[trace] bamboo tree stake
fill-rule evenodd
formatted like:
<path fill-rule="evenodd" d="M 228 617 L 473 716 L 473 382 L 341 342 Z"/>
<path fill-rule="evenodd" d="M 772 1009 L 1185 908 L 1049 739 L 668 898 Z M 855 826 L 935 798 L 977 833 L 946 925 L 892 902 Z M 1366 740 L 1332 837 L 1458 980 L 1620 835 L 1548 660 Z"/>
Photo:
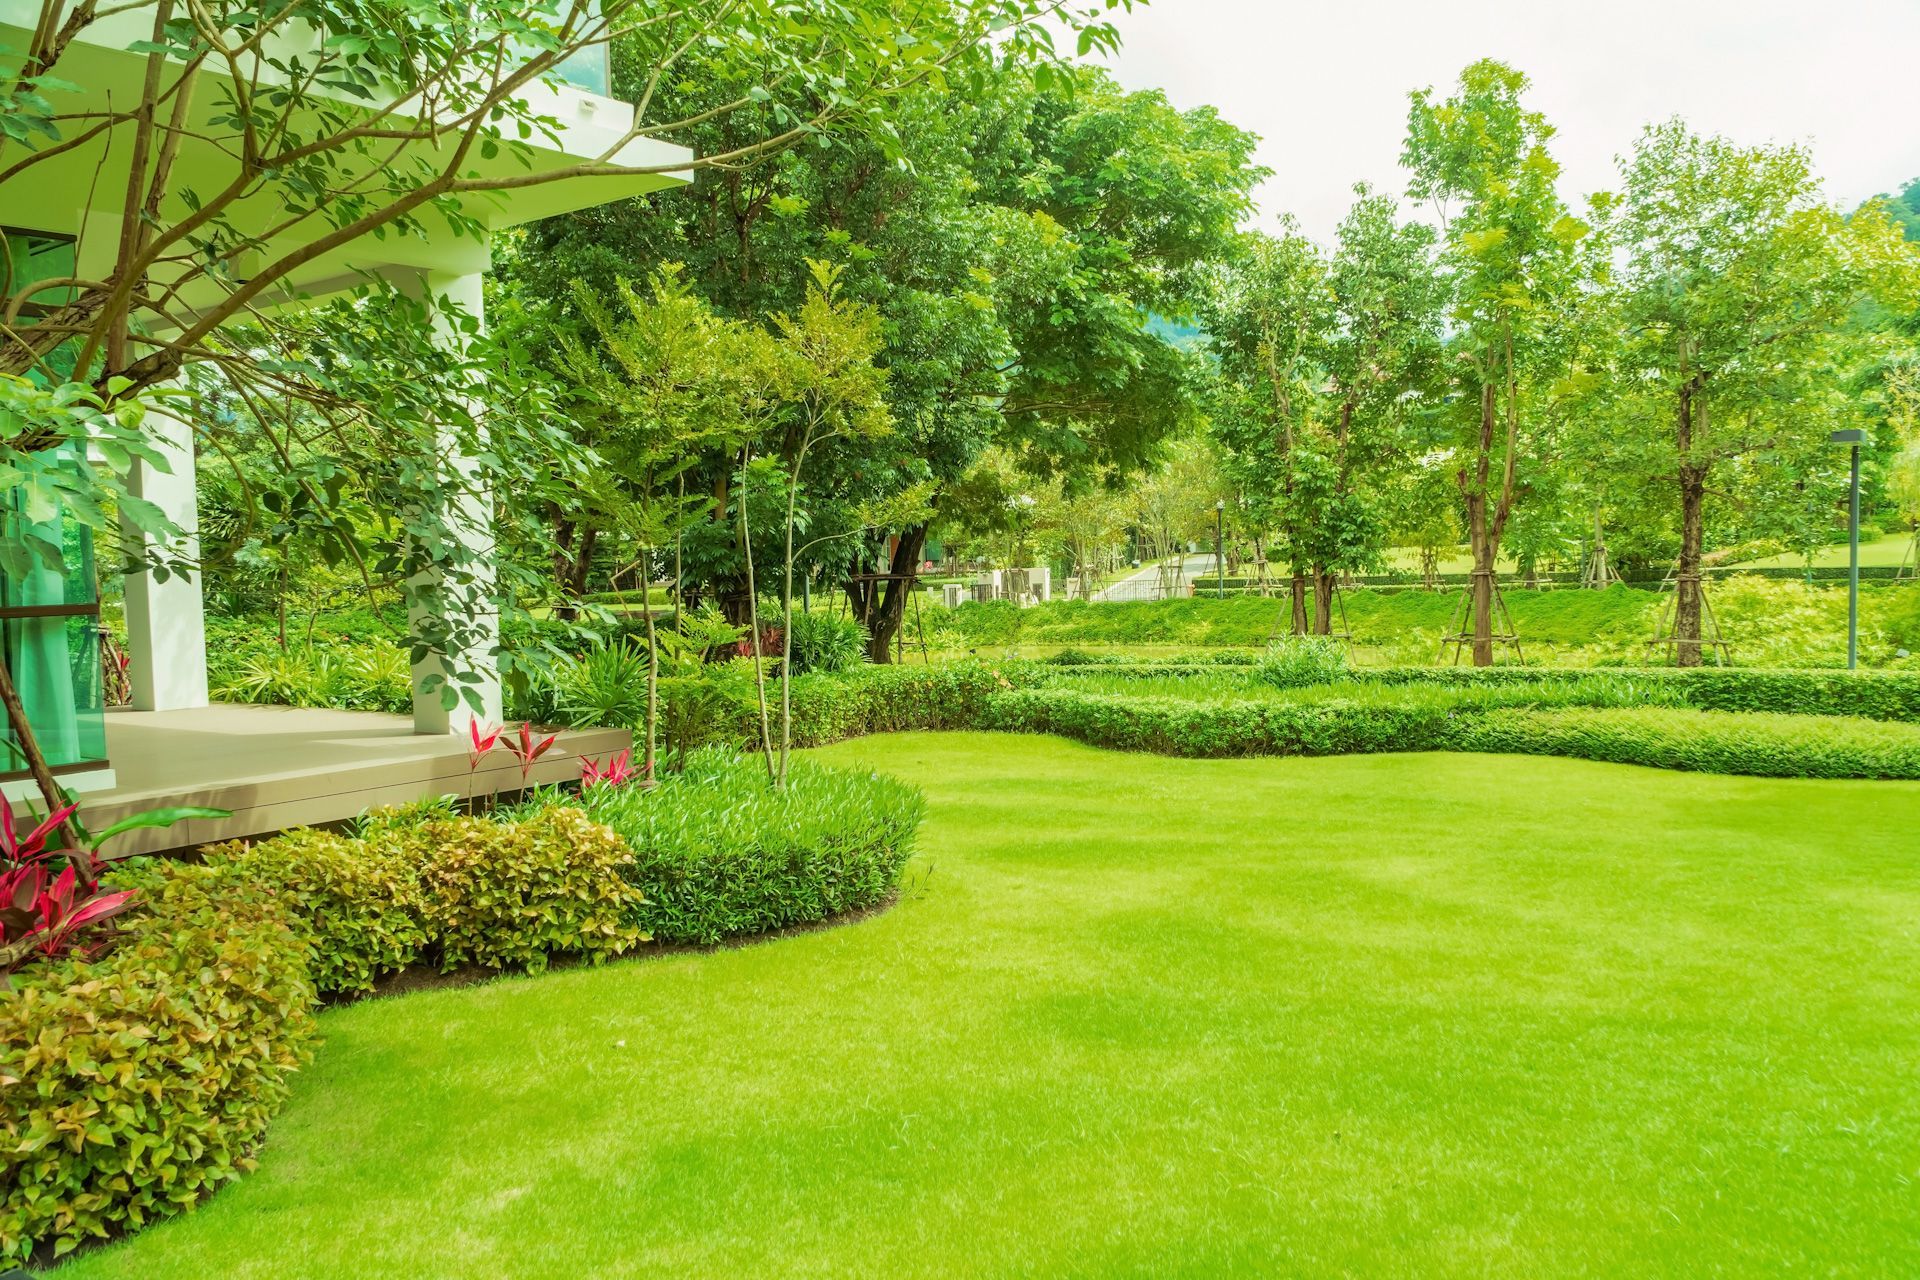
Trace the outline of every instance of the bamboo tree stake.
<path fill-rule="evenodd" d="M 747 489 L 748 481 L 747 467 L 751 459 L 750 448 L 742 450 L 741 485 L 739 504 L 741 535 L 746 574 L 751 635 L 749 644 L 753 662 L 758 706 L 761 750 L 771 784 L 777 786 L 779 781 L 776 774 L 761 648 L 761 637 L 749 526 Z"/>

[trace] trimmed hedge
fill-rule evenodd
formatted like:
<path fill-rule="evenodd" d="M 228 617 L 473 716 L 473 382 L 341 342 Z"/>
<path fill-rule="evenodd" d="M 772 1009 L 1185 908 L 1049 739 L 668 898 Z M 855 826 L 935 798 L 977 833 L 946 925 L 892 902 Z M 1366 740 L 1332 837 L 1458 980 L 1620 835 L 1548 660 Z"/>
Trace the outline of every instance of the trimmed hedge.
<path fill-rule="evenodd" d="M 1687 705 L 1701 710 L 1851 717 L 1920 723 L 1920 673 L 1830 670 L 1792 670 L 1737 668 L 1629 668 L 1563 669 L 1511 666 L 1443 668 L 1407 667 L 1353 671 L 1352 678 L 1385 684 L 1461 687 L 1519 683 L 1563 683 L 1604 673 L 1620 674 L 1673 693 Z"/>
<path fill-rule="evenodd" d="M 430 940 L 422 919 L 425 904 L 415 855 L 391 841 L 375 843 L 310 829 L 298 829 L 252 846 L 240 841 L 205 850 L 207 865 L 229 867 L 238 875 L 273 887 L 311 942 L 310 975 L 322 996 L 371 992 L 378 978 L 414 963 Z"/>
<path fill-rule="evenodd" d="M 633 856 L 618 836 L 576 808 L 550 807 L 511 822 L 395 811 L 369 821 L 358 839 L 301 829 L 257 844 L 209 848 L 205 863 L 147 862 L 117 870 L 114 883 L 141 891 L 117 945 L 96 961 L 70 960 L 20 970 L 13 990 L 0 995 L 0 1259 L 24 1259 L 40 1248 L 60 1253 L 184 1208 L 253 1166 L 253 1151 L 288 1091 L 288 1077 L 308 1056 L 314 1033 L 313 1008 L 324 995 L 365 993 L 377 979 L 431 953 L 448 969 L 463 964 L 539 969 L 561 951 L 599 959 L 631 949 L 647 937 L 633 918 L 645 899 L 623 874 Z"/>
<path fill-rule="evenodd" d="M 1455 750 L 1564 756 L 1669 769 L 1770 777 L 1920 779 L 1920 730 L 1896 724 L 1818 716 L 1693 711 L 1569 708 L 1550 711 L 1500 710 L 1458 720 L 1451 734 Z"/>
<path fill-rule="evenodd" d="M 581 796 L 589 816 L 621 834 L 632 853 L 623 873 L 645 900 L 631 913 L 632 922 L 660 941 L 706 943 L 823 919 L 880 903 L 896 888 L 925 808 L 920 792 L 888 776 L 826 769 L 805 760 L 793 760 L 783 789 L 770 787 L 760 758 L 709 749 L 692 755 L 682 773 L 665 777 L 657 788 L 594 786 Z"/>
<path fill-rule="evenodd" d="M 1200 704 L 1173 698 L 1099 695 L 1064 689 L 1026 689 L 995 696 L 980 727 L 999 731 L 1058 734 L 1101 747 L 1195 757 L 1227 757 L 1269 755 L 1321 755 L 1446 749 L 1449 711 L 1421 704 L 1393 707 L 1334 700 L 1316 703 L 1294 703 L 1252 699 L 1242 702 Z"/>
<path fill-rule="evenodd" d="M 597 962 L 632 949 L 649 937 L 631 918 L 646 900 L 624 877 L 634 856 L 619 836 L 578 809 L 556 804 L 514 823 L 465 818 L 426 823 L 409 831 L 382 833 L 376 840 L 398 838 L 418 852 L 426 931 L 436 945 L 444 971 L 467 964 L 541 972 L 550 954 L 578 954 Z"/>
<path fill-rule="evenodd" d="M 1346 754 L 1438 750 L 1557 755 L 1674 769 L 1778 777 L 1920 779 L 1920 728 L 1860 719 L 1648 708 L 1448 706 L 1417 699 L 1399 705 L 1332 698 L 1319 702 L 1190 702 L 1176 698 L 1111 696 L 1048 688 L 1013 691 L 993 697 L 981 728 L 1056 734 L 1097 746 L 1191 757 Z"/>
<path fill-rule="evenodd" d="M 164 864 L 124 873 L 115 880 L 141 889 L 146 908 L 128 914 L 120 944 L 99 960 L 58 963 L 16 974 L 18 988 L 0 1002 L 0 1258 L 24 1259 L 38 1246 L 62 1255 L 84 1241 L 139 1226 L 187 1207 L 254 1166 L 254 1148 L 289 1091 L 289 1077 L 309 1058 L 316 993 L 308 972 L 309 942 L 289 924 L 288 901 L 233 865 Z"/>
<path fill-rule="evenodd" d="M 1310 689 L 1221 701 L 1074 689 L 1074 673 L 1143 681 L 1193 676 L 1214 679 L 1243 667 L 1222 664 L 1145 662 L 1077 664 L 966 661 L 943 666 L 867 668 L 847 678 L 807 677 L 795 680 L 795 744 L 811 746 L 865 734 L 902 730 L 974 729 L 1054 733 L 1101 746 L 1191 756 L 1318 754 L 1399 750 L 1534 750 L 1493 746 L 1490 728 L 1478 737 L 1463 736 L 1465 725 L 1497 715 L 1532 714 L 1537 724 L 1558 716 L 1592 731 L 1580 701 L 1650 702 L 1674 709 L 1645 711 L 1672 731 L 1631 759 L 1594 736 L 1599 759 L 1772 776 L 1909 777 L 1904 723 L 1891 736 L 1845 730 L 1846 720 L 1920 723 L 1920 674 L 1903 672 L 1788 671 L 1727 668 L 1387 668 L 1354 670 L 1347 678 L 1362 685 L 1493 691 L 1518 685 L 1538 686 L 1544 701 L 1566 700 L 1562 706 L 1513 708 L 1497 698 L 1363 699 L 1330 685 L 1324 699 Z M 1702 712 L 1752 712 L 1751 718 L 1726 722 L 1716 733 L 1734 734 L 1769 715 L 1842 720 L 1835 740 L 1852 745 L 1827 751 L 1828 733 L 1809 738 L 1804 767 L 1796 764 L 1790 746 L 1768 740 L 1763 768 L 1718 738 L 1694 737 Z M 1552 754 L 1575 754 L 1580 734 L 1554 736 Z M 1714 763 L 1675 764 L 1691 741 Z M 738 728 L 743 739 L 754 733 L 749 709 L 743 708 Z M 1858 773 L 1831 772 L 1851 759 Z"/>

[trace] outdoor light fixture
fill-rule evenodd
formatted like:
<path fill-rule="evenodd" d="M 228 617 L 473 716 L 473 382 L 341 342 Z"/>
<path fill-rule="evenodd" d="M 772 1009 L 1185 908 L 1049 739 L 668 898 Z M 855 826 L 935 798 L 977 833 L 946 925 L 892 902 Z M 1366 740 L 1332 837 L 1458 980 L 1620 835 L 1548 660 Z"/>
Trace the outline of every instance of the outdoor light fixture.
<path fill-rule="evenodd" d="M 1847 661 L 1848 670 L 1857 667 L 1860 499 L 1860 449 L 1867 441 L 1867 431 L 1858 428 L 1833 431 L 1828 438 L 1830 443 L 1850 446 L 1849 529 L 1849 579 Z"/>

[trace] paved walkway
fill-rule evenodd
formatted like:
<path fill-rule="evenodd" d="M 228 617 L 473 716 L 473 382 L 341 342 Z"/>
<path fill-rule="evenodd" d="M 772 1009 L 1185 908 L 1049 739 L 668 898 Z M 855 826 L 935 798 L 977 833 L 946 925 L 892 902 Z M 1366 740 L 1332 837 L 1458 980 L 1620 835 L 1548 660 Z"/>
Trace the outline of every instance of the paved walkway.
<path fill-rule="evenodd" d="M 1091 599 L 1096 602 L 1141 601 L 1159 600 L 1164 596 L 1160 579 L 1160 565 L 1155 563 L 1147 565 L 1092 595 Z M 1183 559 L 1184 582 L 1191 584 L 1216 571 L 1217 559 L 1211 552 L 1186 555 Z"/>

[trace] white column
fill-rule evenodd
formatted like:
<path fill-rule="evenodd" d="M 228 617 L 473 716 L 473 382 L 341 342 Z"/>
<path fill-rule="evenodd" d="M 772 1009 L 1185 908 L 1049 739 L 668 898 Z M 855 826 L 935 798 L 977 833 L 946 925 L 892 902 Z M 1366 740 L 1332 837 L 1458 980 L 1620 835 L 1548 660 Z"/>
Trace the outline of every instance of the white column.
<path fill-rule="evenodd" d="M 124 582 L 127 646 L 133 708 L 146 711 L 189 709 L 209 705 L 202 576 L 196 571 L 169 574 L 164 582 L 151 572 L 127 575 Z M 146 420 L 148 434 L 168 464 L 167 471 L 136 459 L 129 478 L 130 492 L 158 506 L 183 533 L 164 547 L 129 527 L 129 540 L 143 550 L 198 565 L 199 557 L 195 451 L 189 410 L 181 405 L 168 412 L 150 408 Z"/>
<path fill-rule="evenodd" d="M 443 595 L 453 616 L 474 620 L 477 635 L 458 655 L 431 654 L 413 666 L 415 733 L 465 735 L 472 720 L 498 725 L 502 717 L 502 690 L 494 651 L 498 635 L 498 614 L 494 579 L 486 573 L 469 582 L 453 582 L 431 570 L 415 580 L 415 587 Z M 492 556 L 492 502 L 481 492 L 463 492 L 448 498 L 452 508 L 450 524 L 463 547 L 481 557 Z M 483 274 L 476 272 L 459 275 L 430 277 L 427 283 L 429 305 L 445 300 L 484 323 Z M 455 687 L 478 696 L 478 710 L 464 695 L 452 710 L 444 705 L 440 681 L 428 692 L 419 687 L 429 676 L 448 681 L 456 670 L 479 676 Z M 445 440 L 444 463 L 450 474 L 472 475 L 477 465 L 458 452 L 458 442 L 450 432 Z M 436 309 L 433 332 L 441 343 L 457 346 L 463 337 Z M 476 413 L 480 408 L 477 398 L 472 405 Z"/>

